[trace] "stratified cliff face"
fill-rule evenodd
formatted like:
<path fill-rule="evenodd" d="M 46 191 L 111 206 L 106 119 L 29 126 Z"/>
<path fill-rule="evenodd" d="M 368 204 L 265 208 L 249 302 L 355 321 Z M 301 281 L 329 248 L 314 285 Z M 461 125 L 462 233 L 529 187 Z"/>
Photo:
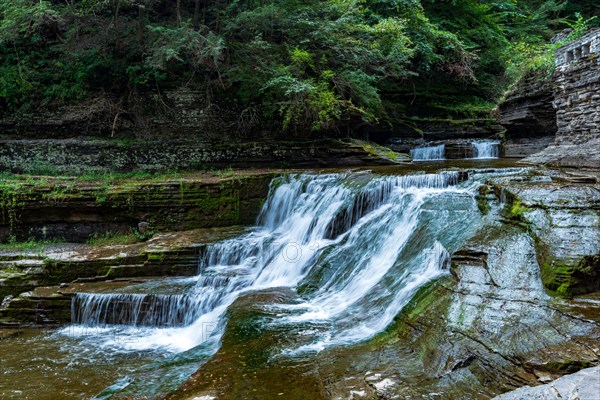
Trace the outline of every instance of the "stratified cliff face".
<path fill-rule="evenodd" d="M 577 62 L 566 66 L 557 71 L 556 76 L 557 88 L 555 92 L 554 104 L 557 109 L 557 119 L 558 129 L 556 139 L 556 144 L 581 144 L 600 137 L 600 53 L 593 53 Z M 598 31 L 598 39 L 600 42 L 600 31 Z"/>
<path fill-rule="evenodd" d="M 40 140 L 73 138 L 83 136 L 126 138 L 139 138 L 145 140 L 171 140 L 176 139 L 221 140 L 225 138 L 243 138 L 252 131 L 254 137 L 260 137 L 261 128 L 257 127 L 258 118 L 249 110 L 239 117 L 230 109 L 226 110 L 207 102 L 203 91 L 185 89 L 173 89 L 162 91 L 137 92 L 125 100 L 113 94 L 101 91 L 92 93 L 86 100 L 76 104 L 66 105 L 52 109 L 38 110 L 18 114 L 4 113 L 0 109 L 0 140 L 27 139 Z"/>
<path fill-rule="evenodd" d="M 504 102 L 499 106 L 500 116 L 500 123 L 506 128 L 509 138 L 514 139 L 524 137 L 547 136 L 554 136 L 557 130 L 556 119 L 556 112 L 553 107 L 555 84 L 550 80 L 541 80 L 534 78 L 530 78 L 524 80 L 509 94 Z"/>
<path fill-rule="evenodd" d="M 532 76 L 519 82 L 507 96 L 505 100 L 499 105 L 499 122 L 506 130 L 505 157 L 520 158 L 541 151 L 554 142 L 555 135 L 557 130 L 556 121 L 556 111 L 553 107 L 555 85 L 551 79 L 541 80 Z"/>
<path fill-rule="evenodd" d="M 522 81 L 499 108 L 501 122 L 505 127 L 510 140 L 507 144 L 506 154 L 511 155 L 511 141 L 529 143 L 541 134 L 552 135 L 553 140 L 546 139 L 550 145 L 544 150 L 525 159 L 526 163 L 568 167 L 595 169 L 600 168 L 600 160 L 597 155 L 600 151 L 600 29 L 594 29 L 576 41 L 557 49 L 555 58 L 556 70 L 551 78 L 537 82 L 533 79 Z"/>

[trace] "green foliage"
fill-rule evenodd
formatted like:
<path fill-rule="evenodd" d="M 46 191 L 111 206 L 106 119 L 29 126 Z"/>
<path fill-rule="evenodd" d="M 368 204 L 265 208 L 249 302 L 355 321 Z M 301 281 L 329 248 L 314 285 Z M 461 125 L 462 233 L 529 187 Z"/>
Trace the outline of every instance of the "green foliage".
<path fill-rule="evenodd" d="M 44 0 L 13 0 L 0 2 L 0 44 L 4 44 L 8 42 L 14 42 L 21 39 L 25 36 L 29 36 L 39 34 L 42 27 L 59 21 L 61 17 L 60 12 L 54 8 L 51 2 Z"/>
<path fill-rule="evenodd" d="M 79 102 L 95 90 L 107 91 L 128 100 L 132 92 L 187 86 L 207 92 L 207 103 L 216 102 L 231 111 L 256 110 L 261 121 L 277 129 L 296 132 L 340 130 L 353 124 L 394 124 L 428 112 L 430 117 L 454 119 L 484 118 L 507 85 L 529 74 L 546 75 L 552 71 L 552 52 L 558 44 L 547 44 L 553 35 L 568 25 L 573 31 L 566 40 L 573 40 L 598 23 L 599 6 L 594 1 L 538 0 L 527 2 L 512 0 L 379 0 L 375 1 L 355 0 L 285 0 L 201 2 L 199 9 L 193 1 L 167 3 L 156 0 L 72 0 L 67 2 L 43 0 L 0 1 L 0 111 L 19 112 Z"/>
<path fill-rule="evenodd" d="M 567 26 L 572 30 L 569 34 L 560 40 L 553 43 L 543 43 L 543 38 L 536 37 L 538 42 L 536 46 L 532 46 L 532 36 L 523 37 L 522 40 L 512 43 L 509 48 L 511 56 L 507 61 L 506 74 L 511 82 L 517 82 L 521 79 L 531 76 L 541 77 L 539 78 L 549 77 L 554 71 L 555 67 L 554 58 L 554 54 L 557 49 L 580 38 L 592 27 L 597 18 L 596 15 L 586 19 L 580 13 L 576 13 L 574 23 L 567 20 L 562 21 L 563 27 Z"/>
<path fill-rule="evenodd" d="M 141 241 L 133 232 L 127 233 L 118 233 L 110 232 L 102 234 L 96 233 L 91 236 L 86 242 L 88 245 L 95 246 L 122 245 L 127 245 L 136 243 Z"/>
<path fill-rule="evenodd" d="M 403 19 L 373 15 L 364 2 L 354 1 L 303 2 L 268 2 L 254 8 L 236 9 L 224 31 L 235 50 L 233 64 L 237 66 L 229 72 L 233 84 L 240 87 L 246 102 L 261 102 L 267 115 L 281 120 L 283 129 L 304 130 L 325 130 L 334 128 L 341 121 L 353 117 L 372 123 L 385 116 L 377 85 L 385 79 L 401 79 L 412 74 L 407 69 L 412 53 L 411 42 L 404 32 L 406 23 Z"/>
<path fill-rule="evenodd" d="M 218 67 L 220 57 L 225 49 L 224 39 L 211 31 L 205 36 L 202 35 L 186 22 L 178 27 L 155 26 L 151 25 L 147 26 L 150 39 L 153 43 L 149 55 L 144 62 L 150 70 L 164 70 L 168 69 L 168 65 L 175 62 L 185 64 L 194 69 L 197 69 L 203 66 Z"/>

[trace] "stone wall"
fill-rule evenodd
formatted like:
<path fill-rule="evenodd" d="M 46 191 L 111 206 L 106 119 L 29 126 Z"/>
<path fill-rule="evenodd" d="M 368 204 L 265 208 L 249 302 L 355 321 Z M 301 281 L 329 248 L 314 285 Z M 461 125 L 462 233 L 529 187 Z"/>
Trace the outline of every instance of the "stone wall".
<path fill-rule="evenodd" d="M 39 140 L 14 140 L 0 141 L 0 171 L 5 170 L 38 175 L 75 174 L 138 171 L 204 170 L 212 168 L 235 167 L 304 167 L 370 165 L 390 164 L 391 162 L 367 151 L 364 145 L 349 140 L 345 141 L 332 139 L 293 141 L 277 141 L 229 142 L 222 140 L 218 142 L 175 141 L 155 141 L 83 140 L 73 139 Z"/>
<path fill-rule="evenodd" d="M 591 31 L 580 39 L 568 45 L 559 48 L 556 53 L 556 60 L 557 70 L 555 74 L 555 81 L 556 85 L 553 104 L 557 111 L 557 125 L 556 144 L 578 144 L 600 138 L 600 28 Z"/>
<path fill-rule="evenodd" d="M 560 160 L 567 158 L 572 161 L 573 155 L 582 151 L 566 146 L 590 143 L 587 157 L 575 157 L 582 161 L 594 156 L 600 137 L 600 29 L 594 29 L 576 41 L 557 49 L 555 55 L 556 72 L 550 77 L 545 79 L 533 76 L 522 80 L 516 85 L 499 106 L 499 121 L 506 129 L 505 156 L 518 158 L 529 156 L 524 162 L 562 166 Z M 598 168 L 597 159 L 585 163 L 586 167 Z M 568 161 L 569 166 L 574 162 Z"/>
<path fill-rule="evenodd" d="M 556 50 L 555 57 L 555 65 L 560 69 L 568 66 L 593 53 L 600 53 L 600 29 L 596 28 L 589 31 L 588 33 L 572 43 L 563 46 Z"/>

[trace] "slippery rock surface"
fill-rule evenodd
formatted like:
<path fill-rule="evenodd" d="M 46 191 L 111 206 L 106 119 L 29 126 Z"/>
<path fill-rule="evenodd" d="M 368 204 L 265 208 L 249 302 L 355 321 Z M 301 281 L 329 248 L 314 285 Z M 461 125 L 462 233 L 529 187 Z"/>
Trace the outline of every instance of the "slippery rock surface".
<path fill-rule="evenodd" d="M 494 398 L 494 400 L 562 400 L 566 399 L 575 400 L 596 400 L 600 399 L 600 367 L 595 367 L 582 370 L 576 373 L 562 377 L 550 383 L 536 387 L 524 387 Z"/>
<path fill-rule="evenodd" d="M 519 162 L 526 164 L 551 166 L 551 167 L 574 168 L 578 168 L 596 170 L 600 169 L 600 139 L 593 139 L 581 144 L 570 144 L 552 145 L 540 152 L 529 156 Z"/>
<path fill-rule="evenodd" d="M 536 239 L 537 255 L 542 273 L 542 279 L 547 288 L 559 295 L 570 296 L 600 290 L 600 186 L 594 178 L 582 176 L 575 176 L 554 172 L 547 175 L 535 176 L 530 179 L 518 179 L 508 178 L 495 180 L 495 184 L 501 189 L 510 218 L 527 224 Z"/>
<path fill-rule="evenodd" d="M 513 371 L 514 383 L 528 375 L 527 370 L 538 370 L 556 374 L 555 363 L 573 358 L 591 363 L 598 359 L 598 349 L 589 348 L 575 340 L 571 343 L 567 343 L 571 338 L 592 336 L 597 338 L 600 330 L 597 322 L 583 319 L 574 314 L 559 311 L 545 292 L 541 281 L 534 240 L 519 227 L 502 226 L 483 230 L 454 257 L 456 275 L 459 280 L 448 314 L 448 326 L 478 342 L 491 353 L 485 362 L 495 359 L 494 367 L 501 371 Z"/>
<path fill-rule="evenodd" d="M 124 245 L 107 245 L 95 246 L 80 244 L 50 244 L 38 249 L 19 251 L 0 251 L 0 327 L 8 326 L 62 324 L 70 321 L 70 299 L 77 285 L 98 282 L 127 282 L 132 278 L 176 276 L 194 276 L 198 270 L 198 260 L 204 249 L 206 244 L 237 235 L 243 230 L 239 227 L 217 229 L 200 229 L 188 231 L 158 234 L 146 242 Z M 46 288 L 39 287 L 58 285 Z"/>
<path fill-rule="evenodd" d="M 257 310 L 250 321 L 235 320 L 233 332 L 247 334 L 252 331 L 251 339 L 229 343 L 227 337 L 219 353 L 197 372 L 183 387 L 167 398 L 189 400 L 204 396 L 227 399 L 254 389 L 261 399 L 277 398 L 279 392 L 291 398 L 332 399 L 488 399 L 519 387 L 537 385 L 600 363 L 600 302 L 596 296 L 566 300 L 549 296 L 542 283 L 536 239 L 526 224 L 503 217 L 505 205 L 498 194 L 488 196 L 491 207 L 480 230 L 452 256 L 451 274 L 422 289 L 398 317 L 394 326 L 370 341 L 349 347 L 332 349 L 296 360 L 269 360 L 263 353 L 274 343 L 287 343 L 297 336 L 258 327 L 259 322 L 269 314 Z M 539 194 L 556 207 L 562 206 L 559 187 Z M 578 191 L 563 193 L 568 205 L 576 206 L 579 197 L 591 189 L 585 185 Z M 253 382 L 262 382 L 269 390 L 255 386 Z"/>

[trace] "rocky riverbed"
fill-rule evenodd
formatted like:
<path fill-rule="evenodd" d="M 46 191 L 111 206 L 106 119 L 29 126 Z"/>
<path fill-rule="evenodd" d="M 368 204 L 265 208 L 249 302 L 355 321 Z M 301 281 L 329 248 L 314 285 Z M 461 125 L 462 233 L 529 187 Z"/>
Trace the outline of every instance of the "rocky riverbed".
<path fill-rule="evenodd" d="M 241 297 L 230 308 L 227 328 L 218 352 L 198 365 L 191 353 L 176 362 L 184 371 L 198 370 L 176 391 L 159 378 L 173 368 L 173 362 L 130 372 L 131 383 L 112 398 L 148 396 L 156 398 L 187 399 L 287 398 L 291 399 L 370 398 L 488 399 L 523 386 L 537 386 L 600 363 L 600 315 L 599 278 L 600 187 L 597 173 L 524 168 L 499 170 L 480 168 L 466 171 L 481 182 L 476 201 L 482 220 L 470 239 L 452 253 L 450 274 L 423 286 L 384 332 L 359 344 L 325 349 L 321 352 L 293 358 L 275 357 L 276 349 L 294 342 L 306 334 L 262 324 L 276 313 L 267 304 L 292 301 L 298 295 L 288 289 L 269 289 Z M 3 251 L 1 290 L 6 291 L 0 316 L 6 325 L 4 343 L 10 343 L 25 326 L 49 324 L 54 326 L 69 322 L 71 296 L 78 291 L 104 292 L 152 281 L 154 277 L 195 275 L 196 261 L 206 244 L 239 234 L 240 228 L 215 229 L 157 234 L 146 242 L 123 245 L 49 245 L 38 251 Z M 596 370 L 591 369 L 583 379 L 592 379 Z M 385 174 L 395 173 L 387 168 Z"/>

